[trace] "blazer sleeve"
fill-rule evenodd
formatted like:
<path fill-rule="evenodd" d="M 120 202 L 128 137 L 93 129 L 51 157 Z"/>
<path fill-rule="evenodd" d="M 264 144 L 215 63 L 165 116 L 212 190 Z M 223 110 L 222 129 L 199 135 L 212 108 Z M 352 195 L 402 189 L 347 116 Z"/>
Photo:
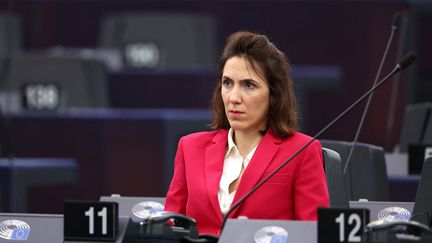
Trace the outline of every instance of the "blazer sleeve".
<path fill-rule="evenodd" d="M 329 198 L 328 191 L 324 169 L 322 154 L 322 149 L 320 144 L 318 141 L 314 141 L 304 152 L 305 154 L 298 168 L 295 182 L 294 205 L 295 218 L 302 220 L 317 220 L 317 211 L 318 207 L 329 207 Z"/>
<path fill-rule="evenodd" d="M 181 138 L 179 142 L 174 163 L 174 173 L 169 189 L 167 193 L 165 205 L 165 211 L 173 212 L 177 213 L 186 214 L 186 207 L 188 195 L 186 175 L 185 167 L 185 163 L 183 151 L 183 138 Z"/>

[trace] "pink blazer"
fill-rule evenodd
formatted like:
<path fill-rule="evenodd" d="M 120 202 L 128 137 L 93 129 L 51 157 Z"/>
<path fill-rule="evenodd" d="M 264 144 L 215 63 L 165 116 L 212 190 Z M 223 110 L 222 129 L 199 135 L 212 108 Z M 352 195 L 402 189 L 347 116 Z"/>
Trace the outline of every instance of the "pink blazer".
<path fill-rule="evenodd" d="M 175 160 L 174 174 L 166 197 L 165 210 L 184 214 L 195 219 L 200 233 L 219 235 L 223 217 L 218 200 L 218 188 L 223 169 L 224 157 L 227 146 L 228 129 L 209 132 L 201 132 L 188 135 L 180 139 Z M 322 158 L 321 144 L 315 141 L 266 182 L 237 208 L 229 217 L 235 218 L 245 216 L 252 219 L 276 219 L 317 220 L 317 208 L 321 206 L 329 206 L 329 199 Z M 299 148 L 311 139 L 309 136 L 299 133 L 283 139 L 273 136 L 271 132 L 267 132 L 258 146 L 239 183 L 233 204 L 237 201 L 255 185 L 290 156 Z"/>

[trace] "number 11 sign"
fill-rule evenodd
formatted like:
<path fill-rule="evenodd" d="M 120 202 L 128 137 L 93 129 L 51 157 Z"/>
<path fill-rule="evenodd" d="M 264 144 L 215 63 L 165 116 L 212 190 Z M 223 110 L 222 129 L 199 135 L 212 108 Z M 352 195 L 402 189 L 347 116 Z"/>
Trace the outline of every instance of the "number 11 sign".
<path fill-rule="evenodd" d="M 66 201 L 64 204 L 64 241 L 115 241 L 116 237 L 118 220 L 118 204 L 115 202 L 105 202 L 73 201 Z"/>

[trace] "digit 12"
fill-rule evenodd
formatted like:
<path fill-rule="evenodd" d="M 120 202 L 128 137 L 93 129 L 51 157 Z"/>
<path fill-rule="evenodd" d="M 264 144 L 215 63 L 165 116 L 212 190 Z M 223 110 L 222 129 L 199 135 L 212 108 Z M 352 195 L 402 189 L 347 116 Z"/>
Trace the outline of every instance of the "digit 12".
<path fill-rule="evenodd" d="M 353 213 L 349 215 L 348 219 L 348 223 L 349 225 L 353 225 L 354 223 L 354 227 L 350 232 L 348 236 L 348 242 L 359 242 L 361 241 L 361 237 L 357 235 L 361 227 L 361 219 L 359 215 L 355 213 Z M 341 242 L 345 242 L 345 215 L 344 213 L 340 213 L 340 214 L 335 220 L 335 222 L 339 224 L 339 241 Z"/>

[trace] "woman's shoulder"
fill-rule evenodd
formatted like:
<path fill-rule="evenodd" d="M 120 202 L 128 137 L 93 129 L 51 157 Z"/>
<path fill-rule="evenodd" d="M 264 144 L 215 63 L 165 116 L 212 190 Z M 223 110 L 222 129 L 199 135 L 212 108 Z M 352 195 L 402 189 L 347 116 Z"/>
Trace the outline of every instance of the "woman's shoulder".
<path fill-rule="evenodd" d="M 312 138 L 312 137 L 306 134 L 299 132 L 294 132 L 292 135 L 284 139 L 282 143 L 289 144 L 296 143 L 301 144 L 305 144 L 309 142 Z M 317 140 L 314 140 L 311 145 L 318 145 L 321 143 Z"/>
<path fill-rule="evenodd" d="M 191 142 L 197 143 L 198 142 L 209 142 L 219 136 L 227 136 L 227 131 L 225 130 L 215 130 L 211 131 L 202 131 L 189 134 L 182 137 L 181 140 L 188 143 Z"/>

